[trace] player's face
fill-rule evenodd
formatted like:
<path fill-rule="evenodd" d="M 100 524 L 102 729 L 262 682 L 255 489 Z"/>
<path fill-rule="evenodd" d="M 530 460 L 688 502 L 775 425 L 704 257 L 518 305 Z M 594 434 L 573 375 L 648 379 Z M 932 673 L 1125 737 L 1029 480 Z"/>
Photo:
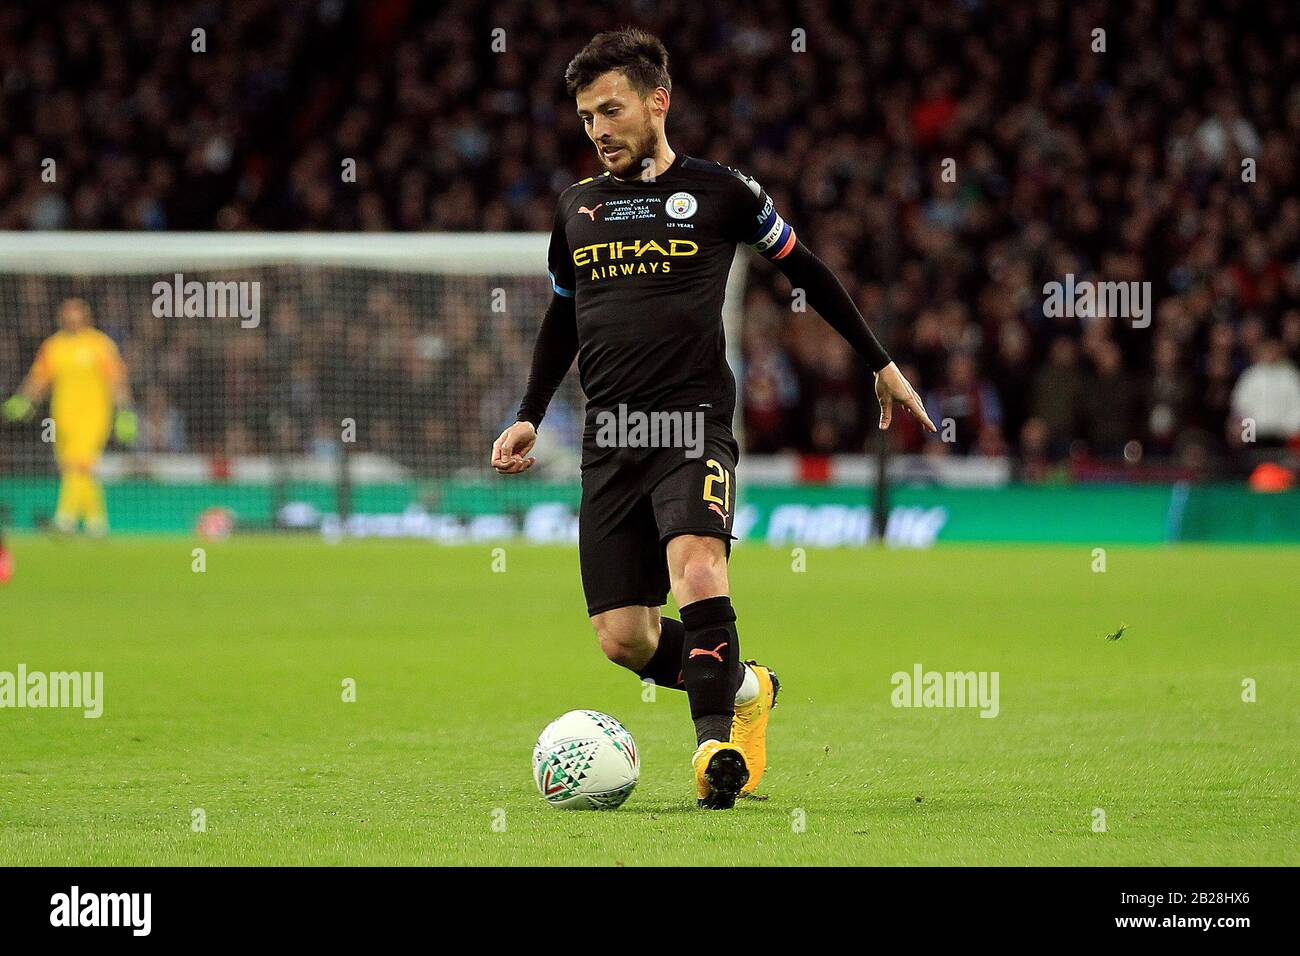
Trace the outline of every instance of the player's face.
<path fill-rule="evenodd" d="M 89 307 L 81 300 L 74 299 L 66 302 L 61 307 L 59 315 L 59 323 L 61 328 L 70 332 L 78 331 L 89 326 L 90 322 L 90 316 Z"/>
<path fill-rule="evenodd" d="M 616 70 L 604 74 L 576 95 L 577 110 L 588 136 L 595 146 L 601 163 L 614 177 L 625 178 L 639 174 L 644 160 L 654 157 L 659 138 L 651 97 L 642 98 L 631 85 L 623 73 Z"/>

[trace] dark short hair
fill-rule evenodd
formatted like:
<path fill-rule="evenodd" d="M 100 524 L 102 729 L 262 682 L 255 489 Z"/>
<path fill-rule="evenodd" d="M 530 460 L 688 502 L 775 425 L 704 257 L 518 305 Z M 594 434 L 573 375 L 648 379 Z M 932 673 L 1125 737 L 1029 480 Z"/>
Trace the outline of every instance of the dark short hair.
<path fill-rule="evenodd" d="M 570 62 L 565 71 L 565 87 L 569 96 L 574 96 L 602 75 L 612 70 L 621 70 L 633 88 L 643 97 L 659 86 L 671 91 L 671 80 L 668 70 L 668 54 L 662 42 L 649 32 L 634 27 L 605 32 L 596 35 Z"/>

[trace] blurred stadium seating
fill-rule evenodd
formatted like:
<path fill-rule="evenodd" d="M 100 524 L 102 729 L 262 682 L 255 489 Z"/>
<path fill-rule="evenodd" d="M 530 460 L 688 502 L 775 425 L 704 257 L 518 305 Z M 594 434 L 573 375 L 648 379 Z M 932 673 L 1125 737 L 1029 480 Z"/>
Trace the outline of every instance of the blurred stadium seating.
<path fill-rule="evenodd" d="M 1269 429 L 1243 451 L 1238 420 L 1300 383 L 1300 36 L 1289 4 L 1182 2 L 996 4 L 979 2 L 670 2 L 614 7 L 543 2 L 149 2 L 12 5 L 0 12 L 0 229 L 503 231 L 548 229 L 556 193 L 597 166 L 560 83 L 565 62 L 593 32 L 633 20 L 658 32 L 675 56 L 670 138 L 676 149 L 735 165 L 761 180 L 802 235 L 839 273 L 904 370 L 920 383 L 934 418 L 956 421 L 958 441 L 924 443 L 909 421 L 890 438 L 899 450 L 956 456 L 1009 454 L 1025 480 L 1155 469 L 1158 476 L 1240 474 L 1298 441 L 1300 408 L 1272 406 Z M 864 367 L 813 313 L 792 314 L 784 279 L 756 263 L 744 304 L 744 431 L 750 452 L 856 453 L 871 449 L 875 411 Z M 237 451 L 267 444 L 269 421 L 229 422 L 176 391 L 177 371 L 199 359 L 144 314 L 114 332 L 131 361 L 151 448 Z M 1044 318 L 1042 286 L 1065 275 L 1153 283 L 1153 325 L 1141 330 L 1113 317 Z M 258 337 L 264 354 L 216 356 L 264 378 L 292 379 L 300 393 L 336 393 L 338 375 L 393 375 L 392 383 L 356 387 L 360 394 L 398 394 L 399 363 L 341 372 L 317 351 L 276 348 L 276 335 Z M 0 319 L 0 386 L 12 389 L 48 327 L 51 304 L 34 301 L 32 312 Z M 384 336 L 386 305 L 370 296 L 350 318 L 357 351 Z M 58 160 L 57 183 L 36 175 L 45 156 Z M 357 183 L 340 181 L 340 161 L 357 159 Z M 191 54 L 192 29 L 206 29 L 207 52 Z M 1091 52 L 1093 28 L 1106 28 L 1106 53 Z M 941 181 L 942 160 L 956 160 L 957 183 Z M 485 391 L 492 370 L 465 363 L 464 376 L 482 376 Z M 791 52 L 794 30 L 806 30 L 807 53 Z M 470 428 L 464 453 L 479 453 L 482 436 Z M 504 28 L 507 50 L 493 53 L 490 35 Z M 522 362 L 527 335 L 504 351 Z M 501 395 L 490 424 L 518 398 Z M 476 335 L 468 309 L 463 336 Z"/>

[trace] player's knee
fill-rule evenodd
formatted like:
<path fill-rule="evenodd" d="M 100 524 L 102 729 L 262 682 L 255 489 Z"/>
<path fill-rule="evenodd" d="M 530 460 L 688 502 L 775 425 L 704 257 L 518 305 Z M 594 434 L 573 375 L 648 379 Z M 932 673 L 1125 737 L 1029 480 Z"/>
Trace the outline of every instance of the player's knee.
<path fill-rule="evenodd" d="M 690 602 L 720 595 L 727 594 L 726 560 L 701 549 L 687 555 L 681 567 L 677 589 L 680 593 L 679 600 Z"/>
<path fill-rule="evenodd" d="M 652 636 L 649 629 L 649 619 L 644 615 L 618 615 L 608 612 L 591 618 L 602 651 L 609 660 L 621 666 L 636 669 L 644 665 L 649 655 L 653 653 Z"/>
<path fill-rule="evenodd" d="M 641 652 L 637 645 L 606 635 L 601 635 L 600 642 L 602 651 L 610 661 L 622 667 L 636 669 L 642 662 L 643 651 Z"/>

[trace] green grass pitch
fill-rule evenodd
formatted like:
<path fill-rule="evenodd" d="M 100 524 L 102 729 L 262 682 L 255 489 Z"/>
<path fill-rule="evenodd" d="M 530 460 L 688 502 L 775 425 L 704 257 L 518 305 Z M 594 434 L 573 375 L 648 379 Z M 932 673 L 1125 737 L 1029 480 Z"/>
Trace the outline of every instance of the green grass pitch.
<path fill-rule="evenodd" d="M 1105 573 L 1094 573 L 1092 547 L 941 547 L 931 551 L 809 550 L 804 572 L 793 572 L 790 552 L 747 544 L 732 555 L 732 583 L 744 653 L 775 666 L 785 686 L 772 722 L 765 802 L 745 801 L 729 814 L 695 810 L 689 763 L 694 744 L 684 694 L 665 690 L 645 703 L 640 682 L 602 657 L 585 617 L 574 550 L 505 545 L 505 572 L 494 572 L 491 547 L 251 538 L 207 544 L 207 572 L 193 574 L 190 539 L 55 542 L 16 538 L 17 576 L 0 590 L 0 669 L 104 671 L 105 712 L 97 721 L 67 710 L 0 710 L 0 861 L 9 864 L 775 864 L 1246 865 L 1298 863 L 1297 742 L 1300 737 L 1300 550 L 1277 548 L 1108 548 Z M 637 738 L 643 757 L 641 784 L 622 809 L 606 813 L 554 811 L 538 798 L 528 773 L 532 741 L 551 717 L 584 706 L 619 716 Z M 974 710 L 893 708 L 890 676 L 920 663 L 927 670 L 998 671 L 1001 713 L 988 720 Z M 356 680 L 357 701 L 342 701 L 343 679 Z M 1243 679 L 1256 681 L 1257 701 L 1243 702 Z M 206 814 L 206 832 L 192 830 L 195 809 Z M 1105 812 L 1105 832 L 1094 832 L 1095 808 Z"/>

